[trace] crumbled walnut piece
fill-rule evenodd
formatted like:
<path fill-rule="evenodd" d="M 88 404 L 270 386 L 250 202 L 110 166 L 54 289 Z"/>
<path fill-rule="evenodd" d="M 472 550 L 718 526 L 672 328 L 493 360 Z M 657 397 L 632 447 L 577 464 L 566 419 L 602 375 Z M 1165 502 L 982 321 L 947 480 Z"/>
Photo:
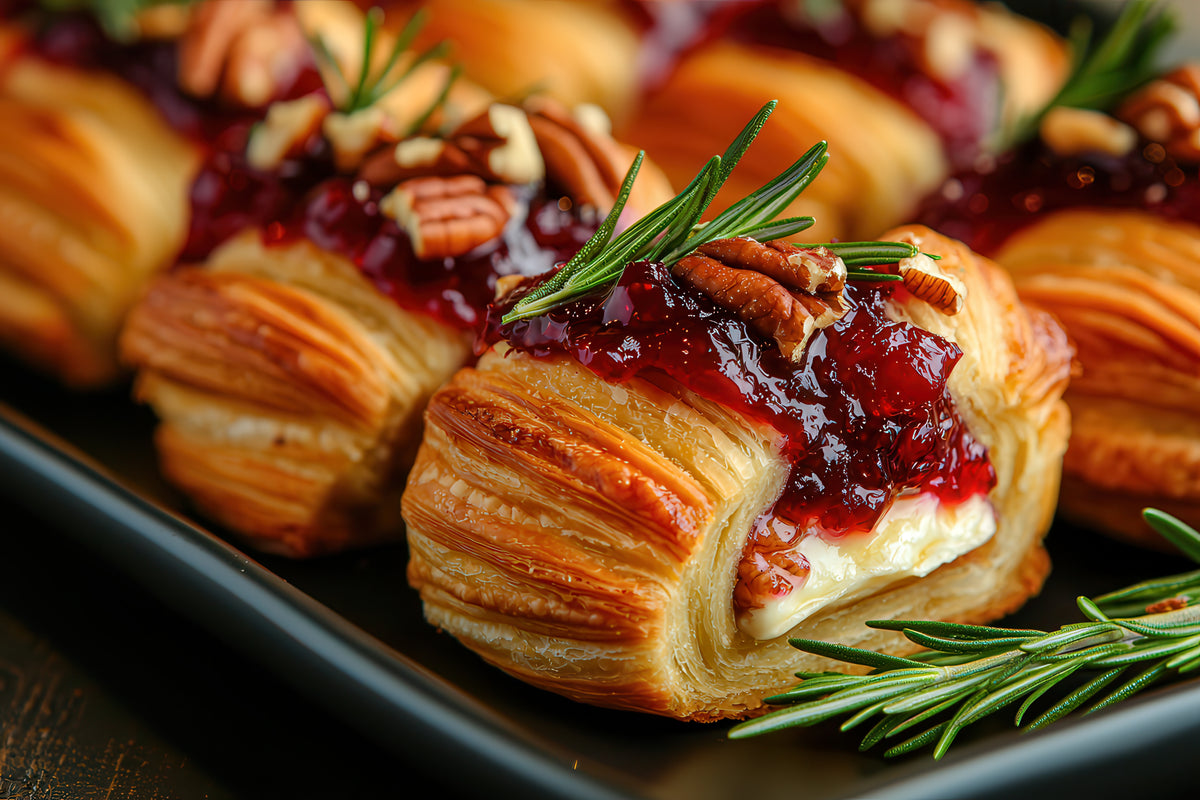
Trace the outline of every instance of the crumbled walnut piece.
<path fill-rule="evenodd" d="M 452 257 L 462 255 L 500 235 L 509 219 L 512 205 L 511 190 L 505 186 L 489 186 L 477 175 L 462 175 L 449 178 L 439 177 L 416 178 L 401 183 L 381 201 L 380 207 L 384 214 L 396 220 L 409 235 L 414 253 L 421 259 Z"/>
<path fill-rule="evenodd" d="M 1152 82 L 1127 99 L 1116 112 L 1118 116 L 1135 127 L 1147 138 L 1162 144 L 1171 155 L 1180 160 L 1191 162 L 1200 161 L 1200 64 L 1189 63 Z"/>
<path fill-rule="evenodd" d="M 720 240 L 704 245 L 701 250 L 682 259 L 672 267 L 672 275 L 698 289 L 716 303 L 734 312 L 759 335 L 773 339 L 788 359 L 799 360 L 810 337 L 815 330 L 832 324 L 847 313 L 839 292 L 844 286 L 845 266 L 835 255 L 831 263 L 822 255 L 808 262 L 792 259 L 800 249 L 780 243 L 765 244 L 744 237 L 732 240 Z M 819 294 L 809 287 L 835 287 Z"/>
<path fill-rule="evenodd" d="M 262 170 L 273 170 L 289 155 L 295 154 L 312 135 L 316 133 L 329 110 L 328 102 L 323 96 L 312 94 L 290 101 L 274 103 L 270 106 L 263 122 L 254 128 L 247 146 L 247 160 L 252 167 Z"/>
<path fill-rule="evenodd" d="M 1137 142 L 1137 134 L 1133 129 L 1105 113 L 1093 110 L 1064 107 L 1056 107 L 1046 114 L 1040 126 L 1040 135 L 1045 144 L 1057 154 L 1064 157 L 1090 152 L 1106 153 L 1115 156 L 1122 156 L 1131 151 Z"/>
<path fill-rule="evenodd" d="M 898 271 L 903 280 L 903 285 L 914 296 L 928 303 L 949 316 L 959 313 L 964 305 L 966 291 L 965 286 L 959 278 L 942 270 L 935 261 L 923 253 L 901 260 L 898 264 Z"/>

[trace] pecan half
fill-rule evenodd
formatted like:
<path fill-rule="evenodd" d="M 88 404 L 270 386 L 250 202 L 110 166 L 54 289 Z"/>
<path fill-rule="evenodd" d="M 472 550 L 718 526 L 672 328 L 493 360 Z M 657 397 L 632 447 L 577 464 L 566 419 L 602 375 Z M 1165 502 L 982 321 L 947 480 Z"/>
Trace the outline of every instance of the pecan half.
<path fill-rule="evenodd" d="M 1117 110 L 1117 116 L 1134 126 L 1147 138 L 1162 144 L 1169 154 L 1180 160 L 1191 162 L 1200 161 L 1200 63 L 1189 63 L 1152 82 L 1128 98 Z"/>
<path fill-rule="evenodd" d="M 184 90 L 198 97 L 210 97 L 220 92 L 225 99 L 249 107 L 260 107 L 278 95 L 280 88 L 291 82 L 308 59 L 308 46 L 299 22 L 291 12 L 270 0 L 242 0 L 233 3 L 209 0 L 196 8 L 179 43 L 179 83 Z"/>
<path fill-rule="evenodd" d="M 733 311 L 759 335 L 773 339 L 787 358 L 799 361 L 809 338 L 816 329 L 833 324 L 847 312 L 840 294 L 845 282 L 845 268 L 839 257 L 822 248 L 803 254 L 794 251 L 805 250 L 783 243 L 762 243 L 743 237 L 711 242 L 672 266 L 672 275 L 699 290 L 719 305 Z"/>
<path fill-rule="evenodd" d="M 525 101 L 530 123 L 545 160 L 547 176 L 555 181 L 577 204 L 607 211 L 613 204 L 631 160 L 629 156 L 610 136 L 604 126 L 595 119 L 594 110 L 589 107 L 582 117 L 571 115 L 564 106 L 547 98 L 535 98 Z"/>
<path fill-rule="evenodd" d="M 901 260 L 898 265 L 898 271 L 903 280 L 903 285 L 914 296 L 928 303 L 947 315 L 952 316 L 961 311 L 964 305 L 966 290 L 964 285 L 960 279 L 940 269 L 936 262 L 923 253 Z"/>
<path fill-rule="evenodd" d="M 473 174 L 490 181 L 514 184 L 530 183 L 541 179 L 546 172 L 541 153 L 525 112 L 512 106 L 493 104 L 483 113 L 463 124 L 447 140 L 418 137 L 408 139 L 387 150 L 366 159 L 358 176 L 374 185 L 388 185 L 419 176 Z"/>
<path fill-rule="evenodd" d="M 476 175 L 462 175 L 449 178 L 435 176 L 412 179 L 401 183 L 381 201 L 380 208 L 386 215 L 396 220 L 409 236 L 415 254 L 422 259 L 453 257 L 462 255 L 500 235 L 509 220 L 514 201 L 508 186 L 489 186 Z"/>

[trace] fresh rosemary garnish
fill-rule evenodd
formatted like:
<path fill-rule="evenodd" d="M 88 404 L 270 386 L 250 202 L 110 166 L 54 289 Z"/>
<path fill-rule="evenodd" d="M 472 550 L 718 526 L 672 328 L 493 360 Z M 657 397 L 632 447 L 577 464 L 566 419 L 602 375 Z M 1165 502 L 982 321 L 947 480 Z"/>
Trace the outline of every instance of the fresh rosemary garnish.
<path fill-rule="evenodd" d="M 447 42 L 439 42 L 416 55 L 401 68 L 399 62 L 412 45 L 427 19 L 427 14 L 423 8 L 413 14 L 394 41 L 387 58 L 379 69 L 373 69 L 374 56 L 385 14 L 379 7 L 373 7 L 364 14 L 362 61 L 358 75 L 352 79 L 343 72 L 339 62 L 320 33 L 312 34 L 309 39 L 328 92 L 340 112 L 348 114 L 368 108 L 396 89 L 421 66 L 429 61 L 445 57 L 450 50 Z M 416 117 L 415 123 L 411 126 L 410 135 L 420 129 L 436 110 L 445 103 L 451 88 L 461 71 L 454 67 L 432 105 Z"/>
<path fill-rule="evenodd" d="M 765 699 L 768 704 L 788 706 L 731 728 L 730 738 L 745 738 L 789 727 L 806 726 L 849 714 L 841 729 L 845 731 L 873 720 L 859 748 L 863 751 L 888 740 L 895 742 L 883 755 L 896 756 L 932 745 L 934 758 L 941 758 L 963 728 L 1020 700 L 1014 723 L 1029 730 L 1042 728 L 1085 705 L 1104 692 L 1084 713 L 1108 707 L 1172 674 L 1185 674 L 1200 669 L 1200 570 L 1146 582 L 1092 599 L 1080 597 L 1076 603 L 1088 621 L 1065 625 L 1053 632 L 925 621 L 870 621 L 871 628 L 899 631 L 926 650 L 904 658 L 814 640 L 792 639 L 791 644 L 802 651 L 872 668 L 867 674 L 797 673 L 802 680 L 793 690 Z M 1153 508 L 1142 512 L 1147 522 L 1193 560 L 1200 562 L 1200 533 L 1177 519 Z M 1027 722 L 1032 706 L 1070 676 L 1085 672 L 1095 674 Z"/>
<path fill-rule="evenodd" d="M 722 155 L 713 157 L 683 191 L 611 239 L 645 155 L 640 152 L 627 173 L 614 206 L 596 234 L 559 271 L 522 298 L 502 318 L 503 324 L 540 315 L 618 282 L 626 264 L 639 260 L 661 261 L 669 266 L 704 244 L 719 239 L 742 236 L 765 240 L 786 239 L 812 226 L 813 217 L 776 218 L 814 180 L 829 159 L 826 142 L 817 143 L 774 179 L 727 208 L 706 224 L 699 221 L 775 108 L 776 101 L 770 101 L 751 119 Z M 849 268 L 892 263 L 917 254 L 916 246 L 892 242 L 858 242 L 824 245 L 840 253 Z M 891 276 L 854 269 L 855 279 L 892 280 Z"/>
<path fill-rule="evenodd" d="M 1061 106 L 1106 111 L 1123 98 L 1157 76 L 1161 65 L 1156 63 L 1162 46 L 1178 27 L 1174 16 L 1161 8 L 1157 0 L 1132 0 L 1125 5 L 1111 28 L 1101 40 L 1093 46 L 1093 20 L 1084 14 L 1075 20 L 1068 35 L 1074 62 L 1068 79 L 1047 106 L 1022 122 L 1014 133 L 1013 142 L 1020 142 L 1033 136 L 1044 116 L 1053 108 Z"/>

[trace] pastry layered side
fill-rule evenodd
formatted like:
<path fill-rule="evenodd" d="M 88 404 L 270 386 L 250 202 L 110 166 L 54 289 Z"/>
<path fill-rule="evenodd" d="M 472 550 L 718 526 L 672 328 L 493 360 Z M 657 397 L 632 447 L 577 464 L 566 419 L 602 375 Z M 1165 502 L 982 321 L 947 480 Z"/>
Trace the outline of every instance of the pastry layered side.
<path fill-rule="evenodd" d="M 155 438 L 163 473 L 207 514 L 247 538 L 256 549 L 296 556 L 315 556 L 396 536 L 399 524 L 399 485 L 420 431 L 420 413 L 429 396 L 470 354 L 470 338 L 422 313 L 407 312 L 377 290 L 348 260 L 305 241 L 265 248 L 258 231 L 249 231 L 218 249 L 202 268 L 182 270 L 155 280 L 131 316 L 122 336 L 123 357 L 138 366 L 135 395 L 153 406 L 161 421 Z"/>
<path fill-rule="evenodd" d="M 1065 461 L 1062 511 L 1069 518 L 1140 543 L 1166 549 L 1169 545 L 1142 522 L 1141 509 L 1155 506 L 1195 525 L 1200 518 L 1200 246 L 1200 65 L 1193 63 L 1165 72 L 1116 104 L 1110 113 L 1056 107 L 1045 116 L 1037 139 L 1000 159 L 992 171 L 959 173 L 925 207 L 920 219 L 968 242 L 1010 270 L 1021 297 L 1055 314 L 1077 346 L 1080 372 L 1067 395 L 1073 418 L 1071 442 Z"/>
<path fill-rule="evenodd" d="M 800 198 L 791 211 L 816 216 L 817 224 L 806 234 L 807 240 L 862 239 L 907 220 L 921 198 L 939 185 L 949 172 L 994 147 L 1003 129 L 1048 102 L 1067 73 L 1067 55 L 1061 42 L 1037 25 L 997 9 L 974 4 L 925 0 L 863 0 L 835 5 L 837 20 L 826 24 L 806 17 L 803 4 L 782 2 L 735 4 L 713 17 L 714 37 L 685 54 L 658 86 L 652 87 L 621 135 L 646 147 L 676 183 L 689 177 L 695 163 L 736 134 L 737 124 L 770 98 L 780 99 L 780 114 L 728 184 L 718 208 L 747 193 L 773 173 L 773 166 L 791 159 L 797 142 L 827 140 L 834 157 L 825 176 Z"/>
<path fill-rule="evenodd" d="M 983 623 L 1014 609 L 1039 588 L 1049 566 L 1040 542 L 1053 511 L 1069 421 L 1061 397 L 1070 365 L 1070 347 L 1051 318 L 1021 306 L 1005 273 L 962 246 L 923 228 L 895 230 L 884 239 L 910 242 L 942 259 L 937 263 L 967 302 L 953 317 L 917 296 L 898 290 L 882 306 L 891 320 L 909 322 L 963 351 L 946 384 L 951 414 L 987 452 L 962 469 L 991 469 L 993 478 L 953 496 L 926 486 L 889 498 L 869 531 L 813 530 L 790 549 L 765 547 L 762 531 L 778 524 L 796 480 L 780 429 L 691 390 L 660 371 L 644 371 L 623 381 L 608 381 L 567 354 L 532 353 L 500 343 L 434 395 L 426 413 L 425 435 L 402 502 L 410 546 L 409 581 L 420 591 L 427 618 L 490 662 L 526 681 L 588 703 L 703 721 L 753 713 L 763 697 L 791 685 L 797 670 L 818 670 L 828 665 L 787 645 L 789 634 L 872 648 L 903 649 L 899 637 L 862 626 L 872 618 L 932 618 Z M 801 449 L 800 459 L 838 444 L 830 438 Z M 816 358 L 855 360 L 855 353 L 831 351 Z M 842 510 L 825 507 L 821 520 L 837 519 Z M 810 510 L 793 502 L 790 513 L 803 517 Z"/>
<path fill-rule="evenodd" d="M 73 386 L 95 386 L 112 380 L 118 372 L 115 345 L 120 324 L 148 277 L 171 264 L 187 236 L 188 187 L 200 157 L 196 148 L 167 124 L 140 92 L 113 76 L 54 65 L 24 52 L 0 63 L 0 240 L 0 345 Z"/>
<path fill-rule="evenodd" d="M 1013 236 L 996 255 L 1010 269 L 1021 295 L 1054 313 L 1066 326 L 1077 347 L 1082 370 L 1067 395 L 1073 418 L 1071 445 L 1066 456 L 1062 508 L 1069 517 L 1161 547 L 1163 543 L 1139 520 L 1141 507 L 1156 506 L 1187 520 L 1200 520 L 1200 300 L 1200 226 L 1190 222 L 1169 220 L 1141 211 L 1095 210 L 1062 211 Z"/>
<path fill-rule="evenodd" d="M 120 340 L 122 360 L 136 373 L 135 397 L 153 407 L 161 422 L 155 437 L 163 472 L 204 514 L 255 549 L 301 559 L 403 537 L 398 500 L 420 436 L 422 410 L 433 391 L 472 357 L 473 329 L 502 277 L 542 272 L 588 239 L 609 210 L 635 153 L 565 107 L 544 98 L 528 98 L 522 107 L 492 102 L 480 88 L 457 83 L 450 67 L 428 54 L 388 51 L 396 42 L 382 32 L 368 81 L 372 100 L 357 108 L 341 82 L 269 105 L 262 123 L 247 131 L 242 149 L 210 154 L 200 169 L 192 190 L 192 229 L 180 265 L 151 284 L 130 315 Z M 650 169 L 631 197 L 629 210 L 651 207 L 670 193 L 663 177 Z M 359 75 L 362 53 L 353 70 L 322 60 L 320 69 Z M 378 18 L 358 16 L 358 24 L 342 25 L 359 35 Z M 391 68 L 403 78 L 389 84 Z"/>

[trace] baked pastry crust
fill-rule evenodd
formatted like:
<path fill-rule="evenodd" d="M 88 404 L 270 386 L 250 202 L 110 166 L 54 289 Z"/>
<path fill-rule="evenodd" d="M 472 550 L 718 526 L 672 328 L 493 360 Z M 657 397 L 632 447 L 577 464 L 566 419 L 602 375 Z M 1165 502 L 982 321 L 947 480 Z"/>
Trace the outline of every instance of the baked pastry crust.
<path fill-rule="evenodd" d="M 813 215 L 817 223 L 802 235 L 810 242 L 863 239 L 907 220 L 921 198 L 939 187 L 951 169 L 943 142 L 933 128 L 905 104 L 837 65 L 794 50 L 730 41 L 714 41 L 701 46 L 681 60 L 664 84 L 650 93 L 620 132 L 622 137 L 643 146 L 677 185 L 684 185 L 698 165 L 737 134 L 739 120 L 746 119 L 772 97 L 780 101 L 771 125 L 762 132 L 714 205 L 717 210 L 758 187 L 798 156 L 796 142 L 828 141 L 832 158 L 822 175 L 788 210 L 788 214 Z M 972 41 L 985 42 L 996 56 L 1003 89 L 1002 125 L 1009 125 L 1048 102 L 1066 76 L 1069 63 L 1063 43 L 1040 26 L 1006 12 L 952 0 L 906 0 L 884 3 L 865 0 L 855 13 L 869 20 L 863 25 L 933 28 L 928 19 L 954 19 L 956 28 L 942 36 L 960 49 Z M 927 43 L 927 58 L 934 59 L 940 46 Z M 871 23 L 871 15 L 888 20 Z"/>
<path fill-rule="evenodd" d="M 121 322 L 148 278 L 174 261 L 187 233 L 189 185 L 200 160 L 197 149 L 167 126 L 153 106 L 139 92 L 116 78 L 48 64 L 31 55 L 19 54 L 0 67 L 0 233 L 0 344 L 72 386 L 97 386 L 118 376 L 115 344 Z"/>
<path fill-rule="evenodd" d="M 1141 521 L 1140 510 L 1147 506 L 1176 509 L 1187 522 L 1200 523 L 1200 424 L 1195 416 L 1200 399 L 1200 226 L 1136 211 L 1079 209 L 1054 213 L 1014 235 L 995 256 L 1009 270 L 1022 296 L 1056 314 L 1076 344 L 1083 373 L 1073 381 L 1067 397 L 1072 409 L 1073 429 L 1066 461 L 1062 508 L 1065 515 L 1146 545 L 1168 546 Z"/>
<path fill-rule="evenodd" d="M 539 359 L 501 348 L 490 351 L 435 395 L 426 413 L 425 436 L 402 502 L 410 549 L 409 581 L 420 591 L 427 618 L 492 663 L 524 680 L 584 702 L 698 720 L 753 714 L 763 696 L 790 686 L 795 669 L 825 669 L 827 661 L 797 653 L 783 637 L 757 642 L 736 627 L 732 597 L 738 562 L 753 521 L 775 501 L 789 473 L 776 431 L 682 389 L 666 378 L 610 384 L 566 357 Z M 950 377 L 949 389 L 973 434 L 987 445 L 999 481 L 991 496 L 999 527 L 989 542 L 918 581 L 903 579 L 864 599 L 818 611 L 790 633 L 872 648 L 905 649 L 896 634 L 869 630 L 861 622 L 873 618 L 937 618 L 981 623 L 1011 611 L 1039 589 L 1049 565 L 1040 541 L 1053 512 L 1069 419 L 1060 398 L 1069 373 L 1070 347 L 1049 316 L 1020 306 L 1009 280 L 998 267 L 926 229 L 909 227 L 881 237 L 915 242 L 963 281 L 968 297 L 965 311 L 950 318 L 918 300 L 904 301 L 894 311 L 920 326 L 959 343 L 965 354 Z"/>
<path fill-rule="evenodd" d="M 378 291 L 348 260 L 303 240 L 289 245 L 264 246 L 258 231 L 248 231 L 219 248 L 205 264 L 157 278 L 132 313 L 121 338 L 122 357 L 137 370 L 136 397 L 152 405 L 162 421 L 155 435 L 163 473 L 203 510 L 261 550 L 297 557 L 313 556 L 400 537 L 399 502 L 403 473 L 412 460 L 426 400 L 470 356 L 470 336 L 424 315 L 405 311 Z"/>

